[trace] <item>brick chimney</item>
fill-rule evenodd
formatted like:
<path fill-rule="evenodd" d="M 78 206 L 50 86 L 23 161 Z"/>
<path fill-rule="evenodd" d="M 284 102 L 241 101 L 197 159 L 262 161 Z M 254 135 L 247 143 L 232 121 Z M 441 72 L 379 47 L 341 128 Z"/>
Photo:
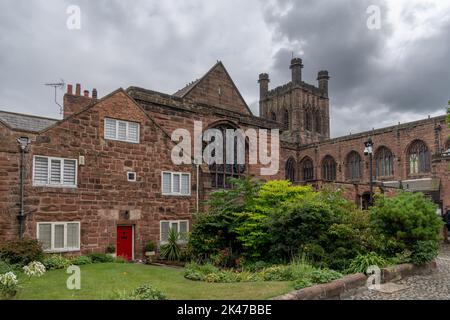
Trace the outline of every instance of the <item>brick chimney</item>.
<path fill-rule="evenodd" d="M 89 105 L 89 104 L 97 99 L 97 90 L 93 89 L 92 93 L 92 97 L 89 96 L 89 90 L 84 90 L 81 96 L 81 85 L 76 83 L 75 90 L 75 95 L 73 92 L 73 85 L 69 84 L 67 87 L 67 92 L 64 96 L 64 119 L 80 111 Z"/>

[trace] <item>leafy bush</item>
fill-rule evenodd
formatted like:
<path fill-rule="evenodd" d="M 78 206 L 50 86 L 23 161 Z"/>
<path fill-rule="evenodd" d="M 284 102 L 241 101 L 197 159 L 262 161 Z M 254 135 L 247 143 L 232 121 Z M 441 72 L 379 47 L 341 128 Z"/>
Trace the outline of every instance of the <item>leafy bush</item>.
<path fill-rule="evenodd" d="M 86 256 L 76 256 L 78 257 L 74 257 L 71 259 L 71 263 L 74 265 L 79 265 L 77 266 L 83 265 L 92 264 L 93 262 L 91 258 L 92 257 Z"/>
<path fill-rule="evenodd" d="M 219 272 L 219 269 L 213 265 L 209 263 L 205 264 L 190 263 L 185 266 L 185 272 L 184 274 L 185 278 L 192 280 L 199 281 L 203 281 L 208 274 L 216 273 Z"/>
<path fill-rule="evenodd" d="M 0 296 L 4 299 L 10 299 L 14 297 L 17 293 L 18 289 L 18 280 L 16 275 L 12 272 L 8 272 L 4 274 L 0 274 Z"/>
<path fill-rule="evenodd" d="M 4 274 L 6 273 L 14 270 L 13 266 L 12 266 L 6 262 L 1 260 L 0 261 L 0 274 Z"/>
<path fill-rule="evenodd" d="M 129 261 L 125 258 L 121 256 L 117 257 L 114 260 L 115 263 L 124 264 L 128 263 Z"/>
<path fill-rule="evenodd" d="M 87 255 L 92 261 L 92 263 L 109 263 L 114 262 L 114 258 L 111 256 L 107 254 L 99 253 L 91 253 Z"/>
<path fill-rule="evenodd" d="M 385 259 L 374 252 L 372 252 L 367 254 L 361 255 L 359 255 L 351 261 L 348 271 L 350 273 L 366 273 L 368 268 L 371 266 L 377 266 L 380 268 L 382 268 L 386 266 L 388 262 Z"/>
<path fill-rule="evenodd" d="M 179 261 L 181 256 L 181 251 L 180 247 L 178 243 L 179 237 L 179 235 L 174 229 L 170 229 L 168 236 L 168 243 L 162 246 L 161 249 L 161 257 L 170 261 Z"/>
<path fill-rule="evenodd" d="M 32 262 L 26 266 L 23 267 L 23 271 L 29 278 L 34 277 L 40 277 L 44 275 L 46 271 L 46 269 L 44 265 L 41 262 L 35 261 L 33 262 Z"/>
<path fill-rule="evenodd" d="M 309 287 L 313 286 L 315 284 L 308 278 L 299 278 L 301 279 L 297 279 L 294 283 L 294 289 L 296 290 L 300 290 Z"/>
<path fill-rule="evenodd" d="M 68 267 L 72 264 L 71 260 L 68 259 L 61 255 L 47 255 L 43 260 L 43 264 L 47 270 L 51 270 L 64 269 Z"/>
<path fill-rule="evenodd" d="M 23 266 L 33 261 L 41 261 L 44 256 L 43 250 L 40 244 L 37 240 L 31 239 L 23 239 L 19 240 L 7 241 L 0 243 L 0 259 L 10 264 L 17 264 Z"/>
<path fill-rule="evenodd" d="M 411 262 L 417 265 L 422 265 L 426 263 L 431 261 L 437 257 L 439 252 L 439 245 L 434 241 L 419 241 L 414 245 L 413 250 L 413 252 L 411 256 Z"/>
<path fill-rule="evenodd" d="M 342 274 L 336 271 L 328 269 L 317 269 L 311 272 L 310 276 L 311 280 L 313 283 L 320 284 L 328 283 L 334 281 L 334 280 L 342 278 L 343 276 Z"/>
<path fill-rule="evenodd" d="M 268 268 L 272 266 L 272 264 L 264 261 L 257 261 L 253 263 L 245 263 L 243 266 L 244 269 L 248 271 L 255 272 L 261 271 L 266 268 Z"/>
<path fill-rule="evenodd" d="M 114 254 L 116 251 L 116 249 L 114 245 L 111 244 L 107 246 L 106 250 L 106 254 Z"/>
<path fill-rule="evenodd" d="M 150 242 L 147 242 L 144 248 L 144 252 L 150 252 L 155 251 L 155 249 L 156 247 L 154 242 L 152 241 L 148 241 Z"/>
<path fill-rule="evenodd" d="M 290 267 L 288 266 L 274 266 L 265 269 L 259 272 L 259 273 L 264 281 L 288 281 L 293 280 L 292 271 Z"/>
<path fill-rule="evenodd" d="M 417 243 L 423 241 L 432 241 L 438 244 L 440 237 L 440 233 L 443 225 L 443 221 L 436 213 L 436 206 L 421 193 L 417 193 L 403 192 L 392 198 L 379 197 L 376 199 L 375 206 L 371 208 L 372 220 L 372 224 L 381 237 L 385 245 L 384 253 L 388 256 L 392 256 L 407 249 L 413 251 Z"/>
<path fill-rule="evenodd" d="M 150 285 L 145 284 L 140 286 L 134 290 L 130 293 L 123 291 L 117 291 L 112 294 L 111 300 L 167 300 L 167 296 L 163 292 L 156 288 Z"/>

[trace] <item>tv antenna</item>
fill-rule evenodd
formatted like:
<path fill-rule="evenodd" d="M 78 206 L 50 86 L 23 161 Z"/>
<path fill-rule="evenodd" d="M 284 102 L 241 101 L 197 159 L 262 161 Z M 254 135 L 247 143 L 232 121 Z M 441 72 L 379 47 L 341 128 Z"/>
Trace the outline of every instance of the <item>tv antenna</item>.
<path fill-rule="evenodd" d="M 56 83 L 46 83 L 45 86 L 52 87 L 54 88 L 54 102 L 59 106 L 61 116 L 63 113 L 63 107 L 57 100 L 57 89 L 64 90 L 65 87 L 65 83 L 63 79 L 60 79 L 60 82 Z"/>

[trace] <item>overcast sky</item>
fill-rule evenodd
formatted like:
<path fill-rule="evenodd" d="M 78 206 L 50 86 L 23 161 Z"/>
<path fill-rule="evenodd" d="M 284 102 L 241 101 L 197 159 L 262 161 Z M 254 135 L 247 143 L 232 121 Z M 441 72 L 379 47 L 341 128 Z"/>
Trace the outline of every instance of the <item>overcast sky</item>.
<path fill-rule="evenodd" d="M 201 76 L 219 59 L 223 62 L 252 110 L 257 115 L 258 86 L 257 79 L 259 72 L 270 73 L 272 88 L 290 80 L 289 62 L 293 53 L 304 60 L 304 81 L 315 84 L 318 70 L 327 69 L 331 76 L 330 84 L 332 136 L 338 136 L 423 118 L 432 115 L 444 114 L 446 103 L 450 96 L 450 0 L 406 0 L 385 1 L 371 0 L 271 0 L 178 1 L 74 0 L 0 0 L 0 109 L 59 118 L 59 109 L 53 101 L 54 90 L 43 84 L 63 79 L 68 83 L 82 83 L 82 90 L 96 87 L 102 96 L 120 87 L 137 86 L 172 94 L 189 82 Z M 69 5 L 78 5 L 81 10 L 81 30 L 69 30 L 66 23 L 69 16 L 66 11 Z M 370 30 L 366 24 L 371 15 L 365 12 L 370 5 L 377 5 L 381 11 L 380 29 Z M 64 91 L 58 91 L 58 98 L 60 102 Z"/>

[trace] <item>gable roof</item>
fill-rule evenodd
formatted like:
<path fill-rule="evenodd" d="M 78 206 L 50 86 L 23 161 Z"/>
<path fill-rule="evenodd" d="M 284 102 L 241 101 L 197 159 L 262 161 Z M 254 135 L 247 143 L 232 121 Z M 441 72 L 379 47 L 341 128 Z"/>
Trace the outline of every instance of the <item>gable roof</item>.
<path fill-rule="evenodd" d="M 197 79 L 175 93 L 172 95 L 179 98 L 184 98 L 189 97 L 189 94 L 193 92 L 197 87 L 206 82 L 207 79 L 211 76 L 213 72 L 220 68 L 223 70 L 227 79 L 226 79 L 231 85 L 237 95 L 241 101 L 241 103 L 244 107 L 245 112 L 244 113 L 252 115 L 252 113 L 246 102 L 242 96 L 228 72 L 224 65 L 221 61 L 218 61 L 210 70 L 199 79 Z"/>
<path fill-rule="evenodd" d="M 31 115 L 15 113 L 14 112 L 0 111 L 0 121 L 5 124 L 10 128 L 14 130 L 18 130 L 32 132 L 39 132 L 53 125 L 60 120 Z"/>

